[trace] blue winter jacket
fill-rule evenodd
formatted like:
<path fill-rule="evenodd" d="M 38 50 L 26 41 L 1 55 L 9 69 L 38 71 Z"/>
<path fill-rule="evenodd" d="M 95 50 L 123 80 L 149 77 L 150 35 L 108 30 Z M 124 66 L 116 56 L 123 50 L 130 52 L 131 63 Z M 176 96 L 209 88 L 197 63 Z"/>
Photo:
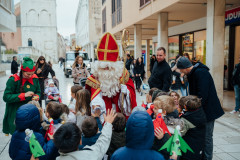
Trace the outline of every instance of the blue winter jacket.
<path fill-rule="evenodd" d="M 38 141 L 42 147 L 46 155 L 44 156 L 39 157 L 40 160 L 54 160 L 59 154 L 57 149 L 54 145 L 53 141 L 51 140 L 46 143 L 45 143 L 43 135 L 39 133 L 39 130 L 41 126 L 40 123 L 40 117 L 39 110 L 34 105 L 30 104 L 26 104 L 22 106 L 17 110 L 16 114 L 16 118 L 15 122 L 16 126 L 16 130 L 12 136 L 9 149 L 9 153 L 10 157 L 14 160 L 26 160 L 31 158 L 32 154 L 30 150 L 29 143 L 30 142 L 25 141 L 26 134 L 25 133 L 25 129 L 29 128 L 29 129 L 33 130 L 36 137 Z"/>
<path fill-rule="evenodd" d="M 154 129 L 152 120 L 148 113 L 143 111 L 137 111 L 133 113 L 132 114 L 127 121 L 126 130 L 126 146 L 120 148 L 116 151 L 114 153 L 111 158 L 113 160 L 123 160 L 121 159 L 128 160 L 164 160 L 163 156 L 159 153 L 153 150 L 151 150 L 152 144 L 153 146 L 154 134 Z"/>

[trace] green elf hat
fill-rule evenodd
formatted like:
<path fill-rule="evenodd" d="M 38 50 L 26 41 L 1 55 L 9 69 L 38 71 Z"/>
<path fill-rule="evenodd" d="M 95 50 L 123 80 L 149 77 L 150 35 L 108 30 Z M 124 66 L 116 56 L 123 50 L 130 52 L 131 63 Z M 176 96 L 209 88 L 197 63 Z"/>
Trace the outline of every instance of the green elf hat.
<path fill-rule="evenodd" d="M 35 67 L 34 63 L 32 59 L 28 57 L 25 57 L 23 58 L 24 62 L 22 63 L 21 70 L 27 72 L 34 72 L 35 71 Z"/>

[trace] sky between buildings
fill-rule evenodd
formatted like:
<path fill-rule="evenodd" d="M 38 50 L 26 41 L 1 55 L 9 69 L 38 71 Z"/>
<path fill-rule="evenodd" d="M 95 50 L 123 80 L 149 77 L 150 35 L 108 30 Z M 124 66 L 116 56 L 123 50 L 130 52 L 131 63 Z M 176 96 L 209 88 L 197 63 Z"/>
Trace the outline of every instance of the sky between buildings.
<path fill-rule="evenodd" d="M 58 33 L 59 33 L 65 37 L 68 36 L 70 36 L 70 34 L 75 33 L 75 19 L 77 11 L 78 4 L 79 0 L 56 0 L 57 6 L 57 27 Z M 19 0 L 14 0 L 14 4 L 15 4 L 21 1 Z"/>

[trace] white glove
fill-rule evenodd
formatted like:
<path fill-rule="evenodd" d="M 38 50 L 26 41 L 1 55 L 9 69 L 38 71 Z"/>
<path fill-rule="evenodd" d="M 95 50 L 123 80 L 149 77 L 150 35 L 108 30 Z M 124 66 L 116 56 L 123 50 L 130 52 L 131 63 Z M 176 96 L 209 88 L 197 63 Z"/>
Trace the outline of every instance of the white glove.
<path fill-rule="evenodd" d="M 127 86 L 123 84 L 121 84 L 121 92 L 125 94 L 127 94 Z"/>

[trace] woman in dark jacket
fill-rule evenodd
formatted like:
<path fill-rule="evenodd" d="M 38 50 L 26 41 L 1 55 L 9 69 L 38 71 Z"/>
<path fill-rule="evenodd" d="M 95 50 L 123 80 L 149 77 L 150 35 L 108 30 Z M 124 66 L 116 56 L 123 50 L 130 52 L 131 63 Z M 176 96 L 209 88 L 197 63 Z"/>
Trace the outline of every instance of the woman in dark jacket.
<path fill-rule="evenodd" d="M 136 89 L 137 89 L 139 93 L 140 91 L 140 87 L 142 82 L 141 79 L 143 80 L 145 72 L 144 69 L 143 59 L 142 57 L 137 59 L 136 66 L 134 68 L 134 72 L 136 85 Z"/>
<path fill-rule="evenodd" d="M 35 75 L 36 73 L 39 79 L 39 82 L 41 90 L 40 105 L 41 103 L 41 102 L 44 98 L 44 80 L 48 78 L 49 72 L 50 72 L 52 77 L 55 78 L 56 78 L 55 75 L 55 73 L 52 68 L 46 61 L 46 59 L 42 56 L 40 56 L 36 64 L 36 68 Z"/>

